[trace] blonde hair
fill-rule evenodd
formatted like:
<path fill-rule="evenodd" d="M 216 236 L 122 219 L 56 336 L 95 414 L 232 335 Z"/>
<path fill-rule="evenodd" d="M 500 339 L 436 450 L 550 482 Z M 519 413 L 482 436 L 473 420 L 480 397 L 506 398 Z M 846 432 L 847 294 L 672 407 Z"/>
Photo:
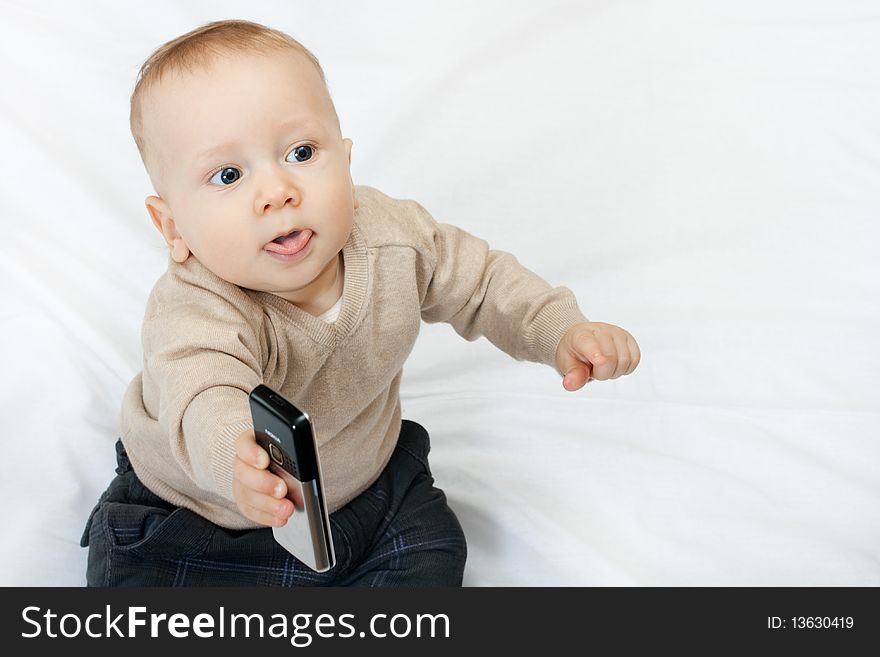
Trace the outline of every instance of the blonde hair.
<path fill-rule="evenodd" d="M 190 72 L 206 68 L 221 55 L 232 53 L 268 53 L 286 50 L 294 51 L 306 57 L 315 67 L 327 92 L 327 96 L 338 128 L 339 120 L 332 102 L 323 70 L 317 58 L 297 40 L 283 32 L 257 23 L 243 20 L 223 20 L 207 23 L 160 46 L 142 63 L 130 102 L 130 129 L 142 160 L 149 171 L 147 156 L 148 149 L 144 134 L 144 99 L 152 88 L 157 85 L 168 72 Z"/>

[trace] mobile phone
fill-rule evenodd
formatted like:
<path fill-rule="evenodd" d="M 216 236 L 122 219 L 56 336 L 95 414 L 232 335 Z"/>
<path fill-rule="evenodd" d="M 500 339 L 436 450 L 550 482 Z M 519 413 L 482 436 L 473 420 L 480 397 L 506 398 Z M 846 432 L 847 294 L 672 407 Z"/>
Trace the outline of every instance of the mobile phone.
<path fill-rule="evenodd" d="M 302 562 L 317 572 L 327 571 L 335 565 L 335 554 L 324 492 L 320 461 L 313 426 L 308 414 L 267 386 L 260 384 L 250 392 L 249 399 L 256 441 L 270 455 L 269 470 L 284 480 L 288 490 L 288 498 L 293 502 L 295 510 L 283 527 L 273 527 L 273 536 L 278 543 Z"/>

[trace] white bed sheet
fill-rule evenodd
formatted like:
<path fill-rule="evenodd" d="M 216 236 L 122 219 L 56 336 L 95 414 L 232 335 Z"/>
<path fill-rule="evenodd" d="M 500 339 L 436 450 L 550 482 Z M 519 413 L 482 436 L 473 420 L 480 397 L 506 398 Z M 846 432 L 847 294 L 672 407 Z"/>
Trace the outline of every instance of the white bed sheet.
<path fill-rule="evenodd" d="M 422 423 L 432 436 L 431 468 L 463 525 L 470 545 L 465 585 L 879 585 L 880 577 L 880 396 L 877 391 L 880 276 L 875 250 L 880 238 L 880 11 L 874 2 L 801 0 L 725 2 L 258 2 L 212 2 L 1 3 L 0 191 L 3 237 L 0 241 L 0 324 L 3 368 L 0 402 L 5 433 L 0 510 L 7 524 L 0 550 L 0 585 L 83 585 L 86 552 L 77 545 L 88 512 L 113 475 L 118 403 L 141 362 L 139 330 L 145 299 L 165 264 L 164 247 L 142 204 L 152 190 L 128 131 L 128 100 L 140 63 L 157 45 L 211 19 L 246 18 L 286 30 L 316 52 L 325 69 L 346 137 L 353 138 L 353 179 L 398 197 L 418 199 L 440 221 L 458 224 L 518 258 L 553 284 L 571 287 L 588 317 L 625 326 L 640 341 L 643 362 L 633 376 L 567 393 L 552 368 L 513 360 L 482 339 L 468 344 L 445 325 L 426 325 L 405 369 L 401 392 L 404 416 Z"/>

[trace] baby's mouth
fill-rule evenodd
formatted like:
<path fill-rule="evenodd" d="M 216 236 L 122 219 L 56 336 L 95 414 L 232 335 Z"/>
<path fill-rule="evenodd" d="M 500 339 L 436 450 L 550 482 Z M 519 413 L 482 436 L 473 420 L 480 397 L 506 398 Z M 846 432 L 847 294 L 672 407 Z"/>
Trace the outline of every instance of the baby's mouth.
<path fill-rule="evenodd" d="M 314 232 L 308 229 L 294 231 L 286 236 L 279 237 L 263 246 L 265 250 L 277 253 L 283 255 L 293 255 L 299 252 L 306 246 Z"/>

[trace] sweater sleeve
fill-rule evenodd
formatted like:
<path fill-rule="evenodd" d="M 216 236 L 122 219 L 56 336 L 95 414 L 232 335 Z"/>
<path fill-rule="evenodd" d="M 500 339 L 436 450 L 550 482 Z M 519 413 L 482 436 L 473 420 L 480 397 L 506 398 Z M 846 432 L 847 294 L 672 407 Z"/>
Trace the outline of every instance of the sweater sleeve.
<path fill-rule="evenodd" d="M 519 263 L 515 256 L 507 252 L 490 249 L 487 242 L 453 225 L 437 223 L 423 207 L 414 201 L 405 201 L 410 207 L 414 222 L 424 234 L 424 249 L 419 276 L 422 319 L 427 322 L 447 322 L 464 338 L 471 341 L 483 336 L 504 352 L 516 359 L 542 363 L 555 368 L 555 352 L 560 340 L 571 326 L 588 320 L 579 309 L 574 294 L 566 287 L 552 287 L 542 278 Z"/>
<path fill-rule="evenodd" d="M 239 289 L 217 291 L 195 286 L 185 291 L 178 283 L 157 298 L 145 320 L 143 333 L 144 365 L 143 375 L 145 408 L 157 419 L 163 435 L 168 441 L 172 457 L 197 486 L 234 502 L 231 487 L 235 437 L 252 426 L 248 398 L 249 393 L 262 379 L 260 321 L 228 297 L 245 298 Z"/>

